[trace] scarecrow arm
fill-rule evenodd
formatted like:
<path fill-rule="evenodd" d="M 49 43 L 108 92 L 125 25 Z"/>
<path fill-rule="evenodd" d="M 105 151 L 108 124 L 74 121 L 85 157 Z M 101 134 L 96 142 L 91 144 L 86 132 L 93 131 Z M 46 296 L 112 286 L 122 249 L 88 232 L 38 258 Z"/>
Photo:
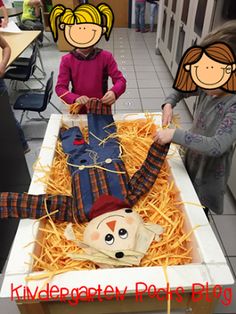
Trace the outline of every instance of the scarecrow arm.
<path fill-rule="evenodd" d="M 165 146 L 160 145 L 155 141 L 151 146 L 148 152 L 146 159 L 139 170 L 133 175 L 129 182 L 129 190 L 126 199 L 132 207 L 139 199 L 143 195 L 150 191 L 151 188 L 155 182 L 162 166 L 168 152 L 169 148 L 169 144 L 163 145 Z"/>

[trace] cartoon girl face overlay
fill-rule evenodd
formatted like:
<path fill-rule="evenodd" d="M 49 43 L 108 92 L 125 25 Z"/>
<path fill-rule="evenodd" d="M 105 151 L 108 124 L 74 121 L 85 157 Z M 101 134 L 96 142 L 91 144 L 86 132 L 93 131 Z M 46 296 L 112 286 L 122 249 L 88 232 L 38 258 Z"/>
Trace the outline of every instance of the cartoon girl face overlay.
<path fill-rule="evenodd" d="M 76 24 L 71 26 L 67 25 L 65 25 L 65 32 L 64 30 L 65 37 L 70 44 L 75 47 L 84 48 L 91 47 L 89 46 L 94 46 L 100 39 L 103 33 L 107 29 L 104 27 L 103 29 L 100 25 L 85 23 L 81 23 L 83 24 Z"/>
<path fill-rule="evenodd" d="M 101 38 L 103 34 L 108 41 L 110 36 L 113 25 L 114 20 L 114 16 L 112 11 L 110 7 L 106 4 L 102 3 L 96 7 L 90 4 L 82 4 L 78 6 L 73 10 L 69 8 L 66 8 L 62 5 L 58 5 L 53 8 L 50 14 L 50 25 L 54 40 L 57 41 L 58 37 L 58 33 L 57 26 L 59 24 L 60 29 L 64 31 L 64 36 L 68 43 L 76 48 L 88 48 L 94 46 Z M 105 26 L 103 23 L 105 20 Z"/>
<path fill-rule="evenodd" d="M 173 87 L 179 91 L 186 92 L 195 91 L 199 87 L 208 90 L 222 89 L 231 92 L 236 91 L 236 76 L 235 72 L 236 66 L 236 60 L 233 52 L 227 44 L 223 43 L 215 43 L 203 48 L 198 46 L 192 47 L 186 51 L 181 61 L 176 77 Z"/>

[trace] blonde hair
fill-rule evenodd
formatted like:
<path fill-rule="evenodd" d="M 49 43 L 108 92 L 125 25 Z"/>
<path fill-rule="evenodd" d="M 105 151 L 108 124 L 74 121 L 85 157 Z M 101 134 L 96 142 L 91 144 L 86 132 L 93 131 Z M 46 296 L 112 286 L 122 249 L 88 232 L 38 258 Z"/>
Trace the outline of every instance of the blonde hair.
<path fill-rule="evenodd" d="M 229 45 L 225 43 L 218 43 L 214 42 L 214 43 L 204 47 L 198 46 L 192 47 L 187 50 L 182 58 L 174 83 L 173 87 L 178 90 L 184 92 L 193 92 L 197 90 L 197 86 L 192 79 L 191 72 L 186 70 L 184 66 L 194 64 L 199 61 L 204 53 L 210 58 L 215 61 L 223 64 L 230 65 L 235 64 L 236 60 L 233 51 Z M 234 70 L 229 79 L 221 88 L 222 89 L 229 92 L 236 92 L 236 74 Z"/>
<path fill-rule="evenodd" d="M 49 16 L 50 26 L 54 40 L 54 41 L 58 41 L 58 35 L 57 22 L 59 18 L 59 26 L 62 24 L 71 25 L 83 23 L 92 23 L 98 25 L 106 27 L 105 37 L 108 42 L 113 25 L 114 21 L 114 15 L 112 10 L 109 5 L 102 3 L 96 6 L 89 4 L 82 4 L 78 6 L 74 9 L 68 8 L 62 5 L 57 5 L 53 7 Z M 104 24 L 103 19 L 106 19 Z"/>

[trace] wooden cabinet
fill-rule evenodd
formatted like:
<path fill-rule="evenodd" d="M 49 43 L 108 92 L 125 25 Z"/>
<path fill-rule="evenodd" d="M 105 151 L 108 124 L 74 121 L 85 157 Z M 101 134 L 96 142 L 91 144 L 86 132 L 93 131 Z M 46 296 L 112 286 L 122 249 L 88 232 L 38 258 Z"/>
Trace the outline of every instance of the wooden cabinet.
<path fill-rule="evenodd" d="M 101 3 L 103 2 L 108 4 L 112 9 L 114 14 L 114 27 L 128 27 L 129 13 L 129 0 L 122 0 L 122 4 L 121 6 L 121 1 L 113 0 L 106 1 L 98 0 L 90 0 L 89 3 L 94 5 L 96 6 Z"/>
<path fill-rule="evenodd" d="M 59 50 L 62 51 L 69 51 L 73 50 L 73 47 L 65 40 L 64 33 L 62 30 L 58 29 L 58 38 L 57 45 Z M 65 6 L 65 7 L 74 9 L 77 5 L 78 7 L 79 1 L 77 0 L 52 0 L 52 5 L 54 6 L 60 4 Z"/>

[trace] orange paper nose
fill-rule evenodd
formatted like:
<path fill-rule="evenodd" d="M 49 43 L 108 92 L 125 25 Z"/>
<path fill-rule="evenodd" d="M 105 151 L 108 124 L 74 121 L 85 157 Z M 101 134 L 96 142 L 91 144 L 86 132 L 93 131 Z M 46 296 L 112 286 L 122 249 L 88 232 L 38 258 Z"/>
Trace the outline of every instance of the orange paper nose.
<path fill-rule="evenodd" d="M 115 228 L 116 222 L 116 220 L 112 220 L 114 221 L 110 221 L 106 223 L 108 227 L 112 230 L 113 233 Z"/>

